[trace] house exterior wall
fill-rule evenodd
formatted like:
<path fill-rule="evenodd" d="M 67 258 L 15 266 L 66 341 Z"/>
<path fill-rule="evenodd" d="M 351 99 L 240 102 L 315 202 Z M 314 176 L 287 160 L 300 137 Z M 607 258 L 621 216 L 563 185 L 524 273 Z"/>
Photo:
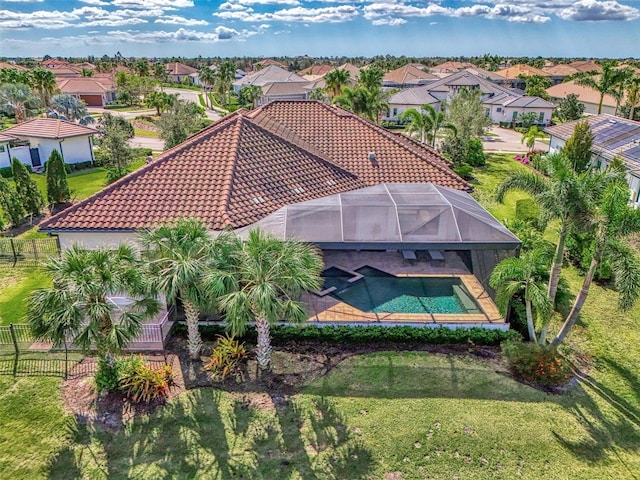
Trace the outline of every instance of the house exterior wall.
<path fill-rule="evenodd" d="M 10 167 L 13 158 L 17 158 L 23 164 L 31 166 L 32 165 L 29 147 L 24 146 L 11 148 L 8 144 L 4 144 L 0 146 L 0 168 Z M 1 151 L 3 148 L 4 146 L 4 151 Z"/>
<path fill-rule="evenodd" d="M 630 193 L 629 191 L 630 201 L 633 204 L 634 208 L 640 208 L 640 176 L 629 171 L 626 176 L 629 185 Z M 557 137 L 551 136 L 549 146 L 549 152 L 553 153 L 558 151 L 565 145 L 565 141 Z M 606 169 L 609 165 L 609 161 L 596 154 L 592 154 L 592 165 L 601 169 Z"/>
<path fill-rule="evenodd" d="M 58 150 L 62 155 L 65 163 L 70 164 L 89 161 L 93 161 L 93 151 L 90 137 L 85 135 L 63 139 L 24 138 L 30 142 L 32 148 L 38 148 L 40 152 L 40 161 L 44 165 L 53 151 Z M 22 162 L 31 165 L 30 157 L 27 162 Z"/>
<path fill-rule="evenodd" d="M 407 110 L 412 108 L 421 111 L 420 106 L 419 105 L 393 103 L 389 105 L 388 115 L 383 116 L 381 120 L 390 121 L 399 121 L 402 114 Z M 436 111 L 440 111 L 440 103 L 434 103 L 430 105 L 432 105 Z"/>
<path fill-rule="evenodd" d="M 553 108 L 531 108 L 511 107 L 507 106 L 502 108 L 502 112 L 495 111 L 495 118 L 492 116 L 493 123 L 506 122 L 512 122 L 514 111 L 519 116 L 525 113 L 534 112 L 539 119 L 542 113 L 543 117 L 542 121 L 537 120 L 535 124 L 546 126 L 550 124 Z M 500 113 L 502 114 L 502 118 L 498 120 Z"/>
<path fill-rule="evenodd" d="M 101 246 L 116 247 L 122 243 L 135 241 L 136 236 L 136 232 L 61 232 L 57 234 L 59 240 L 61 249 L 66 250 L 74 244 L 78 244 L 90 249 Z"/>

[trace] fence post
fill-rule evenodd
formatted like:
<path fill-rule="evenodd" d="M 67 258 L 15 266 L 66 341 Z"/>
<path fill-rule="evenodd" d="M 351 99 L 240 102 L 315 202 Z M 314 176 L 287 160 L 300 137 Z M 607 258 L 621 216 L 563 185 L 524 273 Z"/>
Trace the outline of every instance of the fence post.
<path fill-rule="evenodd" d="M 11 237 L 9 238 L 12 251 L 14 260 L 13 267 L 15 267 L 18 259 L 17 254 L 14 243 L 14 239 Z"/>
<path fill-rule="evenodd" d="M 34 253 L 34 257 L 36 265 L 38 262 L 38 250 L 37 246 L 36 241 L 35 239 L 32 239 L 32 246 Z"/>
<path fill-rule="evenodd" d="M 13 324 L 11 323 L 10 322 L 9 327 L 10 333 L 11 335 L 15 350 L 16 355 L 19 354 L 19 348 L 17 338 L 15 333 Z"/>

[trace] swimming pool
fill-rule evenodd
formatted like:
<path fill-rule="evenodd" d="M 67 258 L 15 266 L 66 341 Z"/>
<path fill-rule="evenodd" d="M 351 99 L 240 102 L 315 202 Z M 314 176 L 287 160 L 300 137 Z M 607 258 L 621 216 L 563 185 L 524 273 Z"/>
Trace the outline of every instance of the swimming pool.
<path fill-rule="evenodd" d="M 477 303 L 467 290 L 459 277 L 397 277 L 369 266 L 365 266 L 354 271 L 364 277 L 351 283 L 343 278 L 336 282 L 338 277 L 326 277 L 336 288 L 330 295 L 363 312 L 377 313 L 444 314 L 478 314 L 482 312 Z M 329 274 L 338 275 L 338 271 L 333 271 Z M 345 272 L 337 268 L 341 272 L 343 277 Z"/>

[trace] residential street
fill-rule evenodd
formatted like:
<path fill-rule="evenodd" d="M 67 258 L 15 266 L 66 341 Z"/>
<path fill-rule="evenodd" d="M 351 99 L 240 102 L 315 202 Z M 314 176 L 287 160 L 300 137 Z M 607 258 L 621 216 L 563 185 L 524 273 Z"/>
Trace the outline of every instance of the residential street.
<path fill-rule="evenodd" d="M 491 136 L 487 135 L 482 137 L 483 145 L 485 151 L 496 152 L 515 152 L 513 153 L 527 152 L 528 148 L 525 144 L 521 143 L 522 134 L 512 130 L 498 127 L 494 125 L 495 126 L 490 127 L 489 132 L 498 136 Z M 546 151 L 548 150 L 548 143 L 541 142 L 540 140 L 536 140 L 535 149 Z"/>

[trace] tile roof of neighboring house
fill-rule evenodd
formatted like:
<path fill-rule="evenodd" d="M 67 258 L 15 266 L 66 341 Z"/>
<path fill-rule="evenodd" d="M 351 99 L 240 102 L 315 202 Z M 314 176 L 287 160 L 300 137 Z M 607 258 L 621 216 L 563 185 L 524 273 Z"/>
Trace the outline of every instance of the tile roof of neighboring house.
<path fill-rule="evenodd" d="M 42 66 L 45 68 L 55 68 L 61 66 L 67 66 L 71 64 L 69 62 L 53 58 L 51 59 L 42 61 Z"/>
<path fill-rule="evenodd" d="M 516 79 L 519 75 L 532 76 L 536 75 L 543 76 L 548 76 L 547 72 L 537 68 L 528 65 L 522 64 L 518 64 L 498 71 L 496 73 L 506 78 L 512 79 Z"/>
<path fill-rule="evenodd" d="M 496 82 L 505 82 L 506 78 L 496 73 L 479 67 L 474 66 L 472 67 L 468 67 L 463 70 L 479 77 Z"/>
<path fill-rule="evenodd" d="M 591 60 L 587 61 L 579 61 L 571 62 L 569 65 L 573 67 L 582 72 L 588 72 L 595 71 L 602 72 L 602 67 L 598 64 Z"/>
<path fill-rule="evenodd" d="M 353 81 L 357 81 L 359 77 L 361 69 L 354 65 L 350 63 L 346 63 L 337 67 L 336 69 L 348 71 L 350 75 L 350 79 Z"/>
<path fill-rule="evenodd" d="M 575 81 L 570 81 L 555 85 L 546 89 L 547 92 L 551 97 L 560 99 L 565 98 L 570 94 L 576 94 L 581 102 L 598 105 L 600 100 L 600 94 L 596 91 L 588 87 L 576 84 Z M 615 108 L 617 103 L 614 97 L 610 95 L 605 95 L 603 101 L 603 105 Z"/>
<path fill-rule="evenodd" d="M 166 64 L 166 75 L 189 75 L 193 73 L 197 73 L 197 69 L 189 66 L 178 62 L 171 62 Z"/>
<path fill-rule="evenodd" d="M 386 73 L 383 78 L 383 84 L 394 84 L 398 85 L 409 84 L 417 84 L 424 83 L 424 81 L 435 80 L 439 78 L 434 75 L 410 65 L 406 65 Z"/>
<path fill-rule="evenodd" d="M 579 72 L 579 70 L 572 66 L 567 64 L 559 64 L 552 66 L 548 67 L 544 67 L 542 70 L 549 76 L 570 76 L 575 74 Z"/>
<path fill-rule="evenodd" d="M 288 65 L 270 58 L 266 58 L 258 61 L 254 63 L 253 64 L 254 69 L 258 69 L 256 67 L 265 68 L 269 66 L 276 66 L 283 69 L 287 69 Z"/>
<path fill-rule="evenodd" d="M 249 225 L 286 205 L 386 182 L 412 183 L 428 182 L 468 191 L 470 186 L 451 171 L 435 150 L 389 132 L 338 107 L 311 101 L 275 101 L 250 112 L 240 110 L 212 125 L 162 155 L 158 159 L 112 184 L 100 192 L 45 221 L 41 226 L 44 231 L 77 230 L 115 230 L 128 231 L 151 226 L 186 216 L 200 218 L 212 229 L 217 230 L 229 226 L 236 228 Z M 377 156 L 373 161 L 368 158 L 372 151 Z"/>
<path fill-rule="evenodd" d="M 80 77 L 82 71 L 81 69 L 71 65 L 66 66 L 62 66 L 50 69 L 51 72 L 57 77 Z"/>
<path fill-rule="evenodd" d="M 90 77 L 79 77 L 75 78 L 68 78 L 58 79 L 57 82 L 58 87 L 62 93 L 69 94 L 89 94 L 100 95 L 113 89 L 113 82 L 103 78 L 97 79 Z"/>
<path fill-rule="evenodd" d="M 430 72 L 435 73 L 443 73 L 448 74 L 455 73 L 463 69 L 468 68 L 474 68 L 475 66 L 474 64 L 467 62 L 448 61 L 430 68 Z"/>
<path fill-rule="evenodd" d="M 640 173 L 640 122 L 635 121 L 607 114 L 601 114 L 545 128 L 544 131 L 555 137 L 566 140 L 573 135 L 576 122 L 587 121 L 594 136 L 592 151 L 608 160 L 617 156 L 623 159 L 630 169 Z"/>
<path fill-rule="evenodd" d="M 389 105 L 411 105 L 418 106 L 426 104 L 439 104 L 440 101 L 429 93 L 429 86 L 424 86 L 422 87 L 418 87 L 405 89 L 391 96 L 388 101 Z"/>
<path fill-rule="evenodd" d="M 275 65 L 271 65 L 263 69 L 245 76 L 240 79 L 233 82 L 234 85 L 239 86 L 255 85 L 262 86 L 272 83 L 279 82 L 307 82 L 307 80 L 295 73 L 283 69 Z"/>
<path fill-rule="evenodd" d="M 8 134 L 7 135 L 6 131 L 1 131 L 0 134 L 0 142 L 5 143 L 13 140 L 17 140 L 20 138 L 14 135 Z"/>
<path fill-rule="evenodd" d="M 465 70 L 462 70 L 433 82 L 428 85 L 429 91 L 444 92 L 448 92 L 450 86 L 478 86 L 484 94 L 495 94 L 506 93 L 510 95 L 514 94 L 513 90 L 500 85 L 493 82 L 480 76 L 477 76 Z"/>
<path fill-rule="evenodd" d="M 298 72 L 299 75 L 304 76 L 308 75 L 317 76 L 317 75 L 322 76 L 331 71 L 336 67 L 326 64 L 321 65 L 313 65 L 309 67 Z"/>
<path fill-rule="evenodd" d="M 309 83 L 295 82 L 275 82 L 262 86 L 263 95 L 267 96 L 286 95 L 305 95 L 308 91 L 308 87 Z"/>
<path fill-rule="evenodd" d="M 555 108 L 554 104 L 536 96 L 518 96 L 507 102 L 503 104 L 508 107 L 521 108 Z"/>
<path fill-rule="evenodd" d="M 25 67 L 24 66 L 11 63 L 4 62 L 0 62 L 0 69 L 9 68 L 18 69 L 16 70 L 25 71 L 29 69 Z"/>
<path fill-rule="evenodd" d="M 71 122 L 65 120 L 49 118 L 35 118 L 21 123 L 2 131 L 3 134 L 7 134 L 15 136 L 19 138 L 26 137 L 57 139 L 85 135 L 91 135 L 97 133 L 95 129 Z"/>

